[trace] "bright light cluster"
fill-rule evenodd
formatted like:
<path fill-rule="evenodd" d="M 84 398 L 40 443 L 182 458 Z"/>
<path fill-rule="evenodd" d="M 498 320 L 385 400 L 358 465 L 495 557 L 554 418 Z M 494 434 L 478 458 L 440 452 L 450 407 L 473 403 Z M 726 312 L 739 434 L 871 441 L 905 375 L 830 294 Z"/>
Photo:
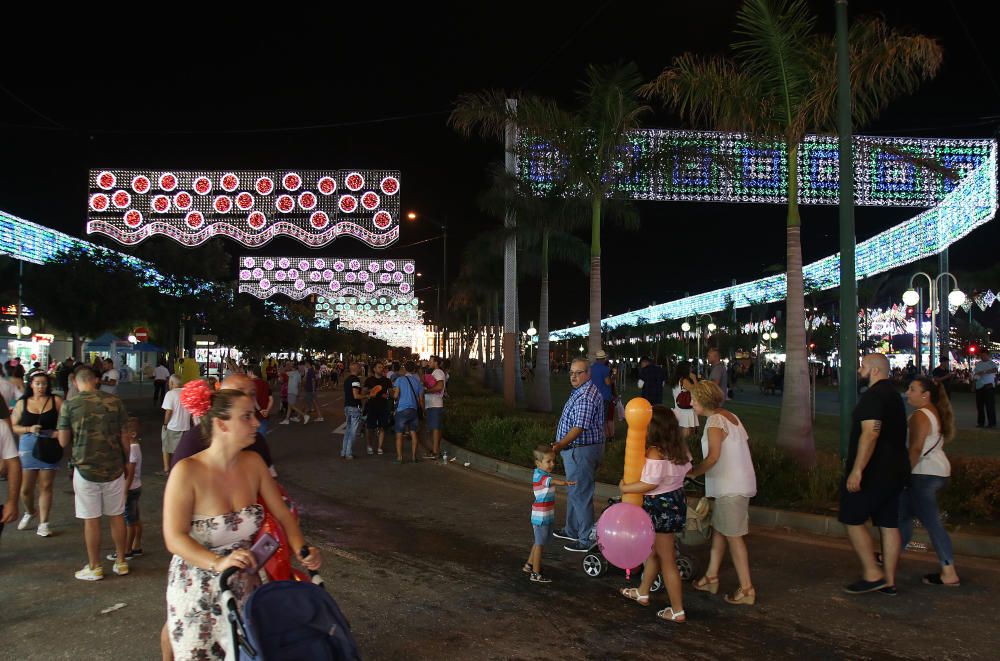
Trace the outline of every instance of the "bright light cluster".
<path fill-rule="evenodd" d="M 787 203 L 788 177 L 785 142 L 763 142 L 741 133 L 648 129 L 634 132 L 620 154 L 615 191 L 637 200 L 769 203 Z M 858 136 L 854 137 L 855 199 L 858 206 L 929 207 L 941 202 L 965 176 L 982 165 L 995 147 L 993 141 Z M 810 135 L 800 144 L 797 155 L 799 178 L 798 200 L 801 205 L 839 203 L 839 148 L 836 136 Z M 522 134 L 517 158 L 518 172 L 540 191 L 549 190 L 565 171 L 566 163 L 552 147 Z"/>
<path fill-rule="evenodd" d="M 316 300 L 316 316 L 319 321 L 339 319 L 340 327 L 372 334 L 394 346 L 409 346 L 414 332 L 423 327 L 423 313 L 418 307 L 418 301 L 414 296 L 407 299 L 383 296 L 373 297 L 337 296 L 318 296 Z"/>
<path fill-rule="evenodd" d="M 940 204 L 857 245 L 856 250 L 856 274 L 859 279 L 888 271 L 940 252 L 995 216 L 998 207 L 997 184 L 997 147 L 995 141 L 990 141 L 986 156 L 977 169 L 967 173 L 960 183 L 944 196 Z M 784 300 L 786 289 L 786 275 L 781 274 L 680 299 L 602 320 L 602 325 L 611 328 L 649 323 L 723 310 L 731 300 L 737 308 Z M 821 290 L 837 288 L 840 283 L 839 253 L 804 266 L 804 277 Z M 589 325 L 580 325 L 552 332 L 550 337 L 555 340 L 588 335 Z"/>
<path fill-rule="evenodd" d="M 229 237 L 248 247 L 259 247 L 277 236 L 289 236 L 312 248 L 322 247 L 341 236 L 351 236 L 375 248 L 384 248 L 398 239 L 400 172 L 383 170 L 307 170 L 196 171 L 90 170 L 87 233 L 102 233 L 127 246 L 138 243 L 152 235 L 166 235 L 186 246 L 196 246 L 215 236 Z"/>
<path fill-rule="evenodd" d="M 324 296 L 364 298 L 368 299 L 386 297 L 407 302 L 413 298 L 415 267 L 414 260 L 325 257 L 279 257 L 243 256 L 239 259 L 239 291 L 264 299 L 280 294 L 299 300 L 313 294 Z"/>

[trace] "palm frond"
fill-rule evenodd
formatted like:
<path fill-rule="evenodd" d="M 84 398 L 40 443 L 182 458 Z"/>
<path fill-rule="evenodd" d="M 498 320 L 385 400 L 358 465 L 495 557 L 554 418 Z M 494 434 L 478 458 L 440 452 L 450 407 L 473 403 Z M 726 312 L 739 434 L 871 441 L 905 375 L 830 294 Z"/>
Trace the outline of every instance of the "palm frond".
<path fill-rule="evenodd" d="M 507 99 L 517 99 L 520 95 L 499 89 L 491 89 L 461 94 L 456 100 L 448 120 L 448 124 L 463 135 L 469 136 L 477 130 L 484 137 L 502 140 L 509 122 L 517 121 L 517 110 L 509 107 Z"/>

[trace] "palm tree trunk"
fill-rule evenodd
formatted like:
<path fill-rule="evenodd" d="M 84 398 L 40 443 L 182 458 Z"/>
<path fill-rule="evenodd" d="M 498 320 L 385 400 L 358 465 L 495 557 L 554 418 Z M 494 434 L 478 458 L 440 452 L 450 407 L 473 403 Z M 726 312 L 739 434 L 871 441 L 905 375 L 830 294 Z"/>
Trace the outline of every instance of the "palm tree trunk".
<path fill-rule="evenodd" d="M 488 324 L 484 327 L 482 320 L 482 306 L 477 304 L 477 328 L 478 332 L 477 336 L 478 344 L 478 359 L 481 372 L 482 385 L 488 385 L 488 372 L 486 358 L 484 350 L 484 336 L 488 328 Z"/>
<path fill-rule="evenodd" d="M 788 212 L 786 234 L 787 287 L 786 300 L 786 359 L 782 401 L 777 439 L 778 445 L 787 448 L 803 466 L 812 467 L 815 463 L 815 446 L 812 428 L 810 390 L 805 325 L 803 266 L 801 239 L 801 225 L 797 200 L 798 184 L 797 145 L 790 142 L 787 153 L 789 178 L 788 191 Z"/>
<path fill-rule="evenodd" d="M 534 381 L 535 385 L 534 410 L 546 412 L 551 412 L 552 408 L 550 382 L 549 349 L 549 261 L 548 257 L 549 235 L 548 230 L 544 230 L 542 236 L 542 263 L 540 303 L 538 335 L 539 339 Z"/>
<path fill-rule="evenodd" d="M 603 200 L 597 193 L 592 200 L 592 231 L 591 254 L 590 283 L 589 333 L 588 344 L 588 353 L 591 360 L 601 348 L 602 340 L 601 315 L 601 209 Z"/>

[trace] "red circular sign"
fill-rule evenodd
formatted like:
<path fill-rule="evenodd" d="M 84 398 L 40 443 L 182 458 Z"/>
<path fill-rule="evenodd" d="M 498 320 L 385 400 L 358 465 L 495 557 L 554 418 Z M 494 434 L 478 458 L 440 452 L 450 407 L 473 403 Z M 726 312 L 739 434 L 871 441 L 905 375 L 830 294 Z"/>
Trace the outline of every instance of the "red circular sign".
<path fill-rule="evenodd" d="M 133 330 L 133 334 L 138 342 L 144 342 L 148 340 L 148 329 L 144 327 L 139 327 Z"/>

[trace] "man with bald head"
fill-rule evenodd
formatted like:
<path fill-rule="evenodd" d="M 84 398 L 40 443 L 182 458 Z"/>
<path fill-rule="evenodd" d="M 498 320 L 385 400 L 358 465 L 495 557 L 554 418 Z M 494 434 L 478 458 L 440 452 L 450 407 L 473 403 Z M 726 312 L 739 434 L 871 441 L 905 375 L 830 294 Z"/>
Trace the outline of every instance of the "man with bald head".
<path fill-rule="evenodd" d="M 895 571 L 901 549 L 901 540 L 898 528 L 900 496 L 909 476 L 910 466 L 906 444 L 907 421 L 901 395 L 889 379 L 890 367 L 885 355 L 876 353 L 863 356 L 859 369 L 859 383 L 870 386 L 857 403 L 853 416 L 845 478 L 841 488 L 839 519 L 845 526 L 850 540 L 862 564 L 862 578 L 846 587 L 845 591 L 851 595 L 877 591 L 895 596 Z M 877 566 L 871 538 L 866 527 L 868 519 L 881 530 L 884 571 Z"/>
<path fill-rule="evenodd" d="M 184 433 L 172 456 L 170 465 L 171 469 L 181 460 L 198 453 L 207 448 L 209 440 L 203 438 L 200 424 L 193 424 L 189 430 Z M 256 386 L 251 378 L 243 374 L 232 374 L 224 379 L 221 385 L 221 389 L 232 389 L 241 391 L 251 398 L 256 398 Z M 245 449 L 258 452 L 264 460 L 266 465 L 271 469 L 272 463 L 269 448 L 264 437 L 258 430 L 253 444 Z"/>

